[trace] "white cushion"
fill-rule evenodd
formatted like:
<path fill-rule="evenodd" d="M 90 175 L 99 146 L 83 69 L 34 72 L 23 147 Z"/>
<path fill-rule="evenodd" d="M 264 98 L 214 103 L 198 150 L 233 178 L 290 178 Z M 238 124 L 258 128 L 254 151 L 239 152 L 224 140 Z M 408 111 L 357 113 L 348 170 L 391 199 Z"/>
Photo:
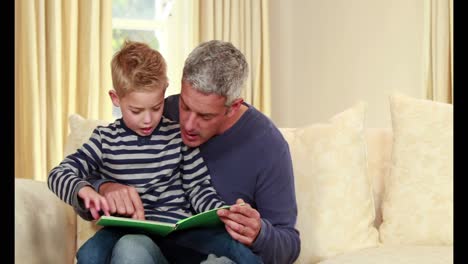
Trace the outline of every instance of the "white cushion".
<path fill-rule="evenodd" d="M 64 155 L 66 156 L 74 152 L 81 147 L 81 145 L 85 143 L 90 137 L 93 131 L 97 126 L 101 125 L 105 125 L 109 124 L 109 122 L 101 120 L 86 119 L 81 116 L 77 114 L 73 114 L 69 116 L 69 121 L 70 133 L 68 136 L 64 151 Z"/>
<path fill-rule="evenodd" d="M 375 219 L 374 226 L 379 227 L 382 221 L 381 206 L 385 186 L 384 185 L 384 179 L 390 174 L 392 144 L 393 138 L 391 128 L 365 128 L 366 132 L 367 158 L 367 164 L 368 166 L 367 171 L 372 181 L 373 193 L 376 216 Z"/>
<path fill-rule="evenodd" d="M 372 189 L 370 179 L 367 173 L 367 165 L 364 123 L 366 108 L 366 103 L 360 102 L 353 107 L 333 117 L 329 123 L 315 124 L 301 128 L 284 128 L 280 129 L 289 144 L 292 157 L 295 177 L 296 195 L 298 203 L 298 218 L 297 227 L 300 231 L 301 241 L 301 253 L 296 263 L 314 263 L 335 255 L 363 248 L 376 246 L 378 242 L 378 234 L 376 229 L 373 225 L 375 214 Z"/>
<path fill-rule="evenodd" d="M 14 239 L 15 245 L 15 263 L 71 263 L 75 257 L 75 224 L 76 216 L 71 207 L 62 201 L 52 192 L 47 188 L 47 183 L 28 179 L 15 178 L 15 235 Z"/>
<path fill-rule="evenodd" d="M 384 246 L 382 247 L 370 248 L 334 257 L 319 263 L 322 264 L 399 264 L 449 264 L 453 263 L 453 246 Z"/>
<path fill-rule="evenodd" d="M 395 94 L 390 97 L 392 123 L 394 139 L 392 157 L 392 167 L 391 172 L 385 183 L 386 189 L 382 206 L 383 222 L 380 228 L 381 243 L 390 244 L 436 245 L 453 245 L 453 105 L 413 98 L 400 94 Z"/>

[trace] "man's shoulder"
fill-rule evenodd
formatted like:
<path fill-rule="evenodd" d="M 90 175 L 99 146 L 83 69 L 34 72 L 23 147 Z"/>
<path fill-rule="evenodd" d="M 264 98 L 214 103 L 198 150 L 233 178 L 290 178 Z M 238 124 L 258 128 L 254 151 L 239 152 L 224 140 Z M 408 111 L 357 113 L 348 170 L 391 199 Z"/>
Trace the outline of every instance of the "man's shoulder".
<path fill-rule="evenodd" d="M 180 94 L 172 94 L 174 95 L 170 95 L 165 98 L 165 102 L 168 103 L 177 103 L 178 105 L 178 102 Z"/>
<path fill-rule="evenodd" d="M 180 128 L 178 121 L 173 120 L 170 118 L 163 115 L 161 118 L 161 127 L 169 127 L 173 129 L 178 128 L 176 129 Z"/>
<path fill-rule="evenodd" d="M 176 95 L 171 95 L 165 98 L 163 114 L 165 117 L 174 121 L 179 121 L 179 94 L 174 94 Z"/>
<path fill-rule="evenodd" d="M 250 110 L 246 111 L 251 124 L 245 128 L 250 132 L 247 133 L 253 133 L 255 134 L 265 142 L 280 144 L 285 144 L 286 142 L 281 133 L 279 129 L 271 119 L 252 105 L 248 105 Z"/>
<path fill-rule="evenodd" d="M 248 105 L 249 109 L 247 112 L 247 114 L 252 116 L 250 118 L 254 119 L 257 126 L 264 128 L 267 131 L 280 133 L 279 129 L 270 117 L 269 117 L 259 110 L 253 106 L 252 105 Z"/>

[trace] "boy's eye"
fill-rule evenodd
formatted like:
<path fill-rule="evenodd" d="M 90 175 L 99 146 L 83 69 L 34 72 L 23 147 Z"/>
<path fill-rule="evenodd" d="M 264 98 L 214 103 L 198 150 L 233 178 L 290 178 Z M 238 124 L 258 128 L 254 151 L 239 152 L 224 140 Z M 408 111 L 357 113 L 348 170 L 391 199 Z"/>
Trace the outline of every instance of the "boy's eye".
<path fill-rule="evenodd" d="M 136 110 L 132 110 L 131 111 L 133 114 L 137 114 L 141 112 Z"/>

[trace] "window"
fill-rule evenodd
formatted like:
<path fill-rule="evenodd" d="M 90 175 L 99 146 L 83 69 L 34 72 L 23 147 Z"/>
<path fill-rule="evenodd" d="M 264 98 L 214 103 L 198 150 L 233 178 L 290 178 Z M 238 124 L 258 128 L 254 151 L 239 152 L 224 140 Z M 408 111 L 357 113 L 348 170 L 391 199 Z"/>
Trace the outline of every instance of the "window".
<path fill-rule="evenodd" d="M 112 0 L 112 17 L 113 39 L 112 44 L 114 53 L 118 50 L 123 42 L 126 38 L 136 41 L 142 41 L 149 44 L 153 48 L 159 51 L 163 55 L 166 60 L 168 67 L 169 86 L 166 92 L 166 96 L 179 93 L 180 89 L 180 82 L 184 60 L 194 46 L 192 22 L 193 17 L 192 10 L 192 1 L 182 0 Z M 114 117 L 120 117 L 120 109 L 114 109 Z"/>

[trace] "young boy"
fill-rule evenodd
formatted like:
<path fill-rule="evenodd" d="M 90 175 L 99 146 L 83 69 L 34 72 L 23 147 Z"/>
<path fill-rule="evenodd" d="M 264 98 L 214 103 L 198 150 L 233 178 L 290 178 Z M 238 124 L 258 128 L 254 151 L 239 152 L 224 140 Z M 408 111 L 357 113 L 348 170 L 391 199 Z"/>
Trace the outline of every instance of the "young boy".
<path fill-rule="evenodd" d="M 159 52 L 142 43 L 126 41 L 119 52 L 115 54 L 112 60 L 112 77 L 114 90 L 109 92 L 113 104 L 121 109 L 122 117 L 107 126 L 99 126 L 93 132 L 89 140 L 74 153 L 68 156 L 57 166 L 50 171 L 48 179 L 48 186 L 59 198 L 76 208 L 82 208 L 81 216 L 87 220 L 99 218 L 99 210 L 109 216 L 109 206 L 106 199 L 94 190 L 88 180 L 90 177 L 106 179 L 132 186 L 137 190 L 143 204 L 145 219 L 169 222 L 174 222 L 197 213 L 225 205 L 211 185 L 209 172 L 197 148 L 190 148 L 183 144 L 178 123 L 169 120 L 162 116 L 165 90 L 168 85 L 165 60 Z M 133 214 L 133 218 L 143 218 Z M 106 232 L 114 230 L 107 228 Z"/>

